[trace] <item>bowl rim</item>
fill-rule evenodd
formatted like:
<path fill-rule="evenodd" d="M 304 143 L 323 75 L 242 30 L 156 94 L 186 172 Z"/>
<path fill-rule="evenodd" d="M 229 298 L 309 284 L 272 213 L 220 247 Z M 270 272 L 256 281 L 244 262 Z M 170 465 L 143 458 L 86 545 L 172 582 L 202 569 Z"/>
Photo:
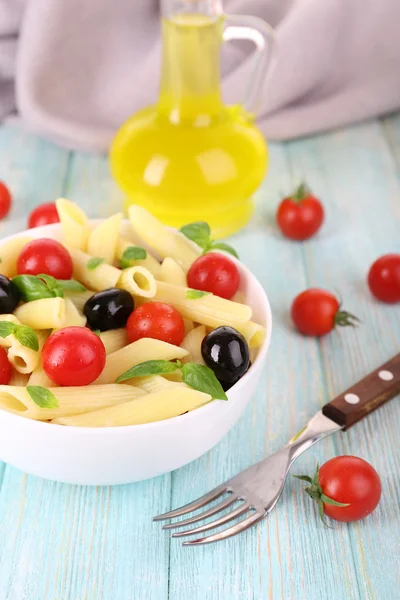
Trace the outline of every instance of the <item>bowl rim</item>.
<path fill-rule="evenodd" d="M 228 257 L 236 263 L 244 274 L 247 280 L 251 279 L 262 299 L 263 311 L 266 315 L 266 336 L 251 367 L 239 381 L 227 392 L 228 400 L 213 400 L 205 405 L 187 413 L 159 421 L 141 424 L 103 427 L 89 427 L 65 426 L 58 424 L 52 424 L 51 431 L 60 430 L 64 431 L 61 435 L 75 434 L 84 435 L 89 434 L 94 436 L 106 434 L 111 435 L 118 431 L 122 434 L 144 429 L 155 430 L 160 427 L 166 427 L 167 423 L 173 425 L 179 420 L 180 425 L 189 424 L 200 414 L 207 418 L 207 413 L 211 416 L 217 402 L 234 402 L 230 395 L 231 390 L 240 391 L 252 376 L 253 368 L 259 365 L 266 357 L 270 344 L 272 332 L 272 313 L 268 296 L 260 282 L 250 269 L 232 255 Z M 34 228 L 23 230 L 0 239 L 0 251 L 3 244 L 12 239 L 25 236 L 29 234 L 36 238 L 41 237 L 41 233 L 53 232 L 61 229 L 61 223 L 54 223 Z M 40 431 L 43 427 L 48 431 L 50 423 L 29 418 L 5 410 L 0 408 L 0 418 L 10 418 L 11 423 L 16 418 L 20 423 L 22 419 Z M 105 218 L 88 219 L 90 223 L 95 224 L 105 220 Z M 122 223 L 130 221 L 124 218 Z"/>

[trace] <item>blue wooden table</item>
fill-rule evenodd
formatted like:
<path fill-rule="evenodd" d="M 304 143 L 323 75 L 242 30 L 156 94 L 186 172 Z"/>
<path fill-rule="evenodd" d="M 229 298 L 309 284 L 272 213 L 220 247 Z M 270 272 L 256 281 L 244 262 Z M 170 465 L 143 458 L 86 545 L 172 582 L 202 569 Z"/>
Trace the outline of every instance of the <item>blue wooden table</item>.
<path fill-rule="evenodd" d="M 280 504 L 265 522 L 243 534 L 220 544 L 197 548 L 182 548 L 177 540 L 170 541 L 150 517 L 191 500 L 276 449 L 288 440 L 322 404 L 400 350 L 400 306 L 381 305 L 370 297 L 365 282 L 368 266 L 379 254 L 400 250 L 400 115 L 315 137 L 271 146 L 271 171 L 263 188 L 257 195 L 257 212 L 248 227 L 234 238 L 234 246 L 268 291 L 275 319 L 273 337 L 263 379 L 243 418 L 219 446 L 195 462 L 175 472 L 144 482 L 125 486 L 90 488 L 54 483 L 26 475 L 0 462 L 0 600 L 299 600 L 398 600 L 400 596 L 400 399 L 394 400 L 350 431 L 322 442 L 297 461 L 295 472 L 309 472 L 330 457 L 350 452 L 370 460 L 382 477 L 384 495 L 376 512 L 364 521 L 327 529 L 317 520 L 314 508 L 297 480 L 288 481 Z M 62 195 L 80 203 L 91 216 L 105 216 L 120 209 L 120 196 L 110 180 L 105 157 L 65 151 L 49 142 L 6 126 L 0 129 L 0 177 L 10 185 L 15 198 L 10 218 L 0 223 L 1 236 L 23 229 L 31 207 Z M 359 328 L 338 331 L 320 341 L 300 337 L 292 330 L 287 311 L 295 294 L 311 285 L 339 291 L 347 309 L 359 315 L 363 322 Z M 316 238 L 301 245 L 282 239 L 274 226 L 274 213 L 279 197 L 304 178 L 323 200 L 327 210 L 327 223 Z"/>

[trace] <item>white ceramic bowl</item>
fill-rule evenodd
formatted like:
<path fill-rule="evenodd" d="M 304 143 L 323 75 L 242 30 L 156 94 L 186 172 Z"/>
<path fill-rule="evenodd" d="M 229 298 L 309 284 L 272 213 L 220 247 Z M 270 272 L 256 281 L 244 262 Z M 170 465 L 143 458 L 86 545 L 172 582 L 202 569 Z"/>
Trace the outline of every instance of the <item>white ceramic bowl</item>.
<path fill-rule="evenodd" d="M 143 425 L 103 428 L 68 427 L 35 421 L 0 410 L 0 460 L 30 474 L 57 481 L 76 484 L 97 485 L 123 484 L 146 479 L 174 470 L 196 459 L 212 448 L 225 436 L 240 417 L 254 392 L 262 371 L 270 341 L 272 321 L 270 306 L 266 293 L 254 275 L 238 261 L 241 277 L 241 288 L 245 295 L 246 303 L 253 307 L 253 319 L 267 327 L 267 337 L 248 373 L 228 391 L 229 401 L 216 401 L 189 413 L 167 420 Z M 9 239 L 27 235 L 34 237 L 50 237 L 61 240 L 61 229 L 59 223 L 22 232 L 1 241 L 0 246 Z"/>

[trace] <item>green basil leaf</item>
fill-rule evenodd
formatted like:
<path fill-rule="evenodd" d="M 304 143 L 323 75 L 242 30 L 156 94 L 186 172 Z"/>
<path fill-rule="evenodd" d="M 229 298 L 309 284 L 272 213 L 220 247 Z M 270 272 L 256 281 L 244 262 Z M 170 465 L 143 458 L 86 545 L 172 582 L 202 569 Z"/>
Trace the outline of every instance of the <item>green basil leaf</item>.
<path fill-rule="evenodd" d="M 69 280 L 57 280 L 57 283 L 62 290 L 66 291 L 77 292 L 77 293 L 86 291 L 86 287 L 82 284 L 75 280 L 71 279 Z"/>
<path fill-rule="evenodd" d="M 35 331 L 31 328 L 27 326 L 23 325 L 18 325 L 15 327 L 14 336 L 22 345 L 35 351 L 39 351 L 39 346 L 38 337 Z"/>
<path fill-rule="evenodd" d="M 228 400 L 227 396 L 214 373 L 209 367 L 195 363 L 185 363 L 182 368 L 182 380 L 190 387 L 194 389 L 211 395 L 215 399 L 224 400 Z"/>
<path fill-rule="evenodd" d="M 154 375 L 159 375 L 171 373 L 180 368 L 176 363 L 164 360 L 150 360 L 139 364 L 133 367 L 122 374 L 116 379 L 116 383 L 128 380 L 134 377 L 144 377 Z"/>
<path fill-rule="evenodd" d="M 46 388 L 39 386 L 27 386 L 26 389 L 29 395 L 35 404 L 42 408 L 57 408 L 59 405 L 57 399 L 51 391 Z"/>
<path fill-rule="evenodd" d="M 58 282 L 54 277 L 47 274 L 39 274 L 38 277 L 39 279 L 43 280 L 46 284 L 53 297 L 59 297 L 63 298 L 64 296 L 63 291 Z"/>
<path fill-rule="evenodd" d="M 98 257 L 93 257 L 88 260 L 87 265 L 86 265 L 89 270 L 93 270 L 98 267 L 98 266 L 104 262 L 104 258 Z"/>
<path fill-rule="evenodd" d="M 15 329 L 17 326 L 13 323 L 6 321 L 0 321 L 0 336 L 1 338 L 5 338 L 14 333 Z"/>
<path fill-rule="evenodd" d="M 12 280 L 19 290 L 21 294 L 22 299 L 27 302 L 45 298 L 51 298 L 55 295 L 50 291 L 48 287 L 44 281 L 37 277 L 32 275 L 20 275 L 13 278 Z"/>
<path fill-rule="evenodd" d="M 194 242 L 203 249 L 204 249 L 209 245 L 210 241 L 211 231 L 209 226 L 207 222 L 201 221 L 197 221 L 183 226 L 180 230 L 187 238 Z"/>
<path fill-rule="evenodd" d="M 92 330 L 93 333 L 99 337 L 100 337 L 101 331 L 98 329 L 94 329 L 96 330 Z"/>
<path fill-rule="evenodd" d="M 209 294 L 209 292 L 202 291 L 193 289 L 188 289 L 186 292 L 186 299 L 197 299 Z"/>
<path fill-rule="evenodd" d="M 128 261 L 137 260 L 141 260 L 146 259 L 147 255 L 147 254 L 146 250 L 142 247 L 138 246 L 131 246 L 127 248 L 126 248 L 124 252 L 123 251 L 122 259 Z"/>
<path fill-rule="evenodd" d="M 239 259 L 239 257 L 235 249 L 231 246 L 230 245 L 223 242 L 212 242 L 208 248 L 206 248 L 205 252 L 208 252 L 214 250 L 221 250 L 228 253 L 232 255 L 236 258 Z"/>
<path fill-rule="evenodd" d="M 120 268 L 123 269 L 130 268 L 132 266 L 131 261 L 128 261 L 121 258 L 119 262 Z"/>

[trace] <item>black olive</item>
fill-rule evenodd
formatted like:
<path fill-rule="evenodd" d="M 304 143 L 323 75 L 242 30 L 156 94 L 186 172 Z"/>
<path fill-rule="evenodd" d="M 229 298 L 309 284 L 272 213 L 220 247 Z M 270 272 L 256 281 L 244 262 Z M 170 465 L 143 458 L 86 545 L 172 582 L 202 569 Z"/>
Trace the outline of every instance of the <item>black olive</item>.
<path fill-rule="evenodd" d="M 225 390 L 229 389 L 233 385 L 246 373 L 250 365 L 249 349 L 246 341 L 243 335 L 233 328 L 228 326 L 224 326 L 216 329 L 211 332 L 203 339 L 201 349 L 203 358 L 207 366 L 211 368 Z"/>
<path fill-rule="evenodd" d="M 19 290 L 15 284 L 6 277 L 4 275 L 0 275 L 0 314 L 9 314 L 13 312 L 17 306 L 20 300 L 20 294 Z"/>
<path fill-rule="evenodd" d="M 86 301 L 83 311 L 87 319 L 87 323 L 91 329 L 103 331 L 124 327 L 130 315 L 134 309 L 134 302 L 130 293 L 125 290 L 114 288 L 111 288 L 101 291 L 95 294 Z"/>

